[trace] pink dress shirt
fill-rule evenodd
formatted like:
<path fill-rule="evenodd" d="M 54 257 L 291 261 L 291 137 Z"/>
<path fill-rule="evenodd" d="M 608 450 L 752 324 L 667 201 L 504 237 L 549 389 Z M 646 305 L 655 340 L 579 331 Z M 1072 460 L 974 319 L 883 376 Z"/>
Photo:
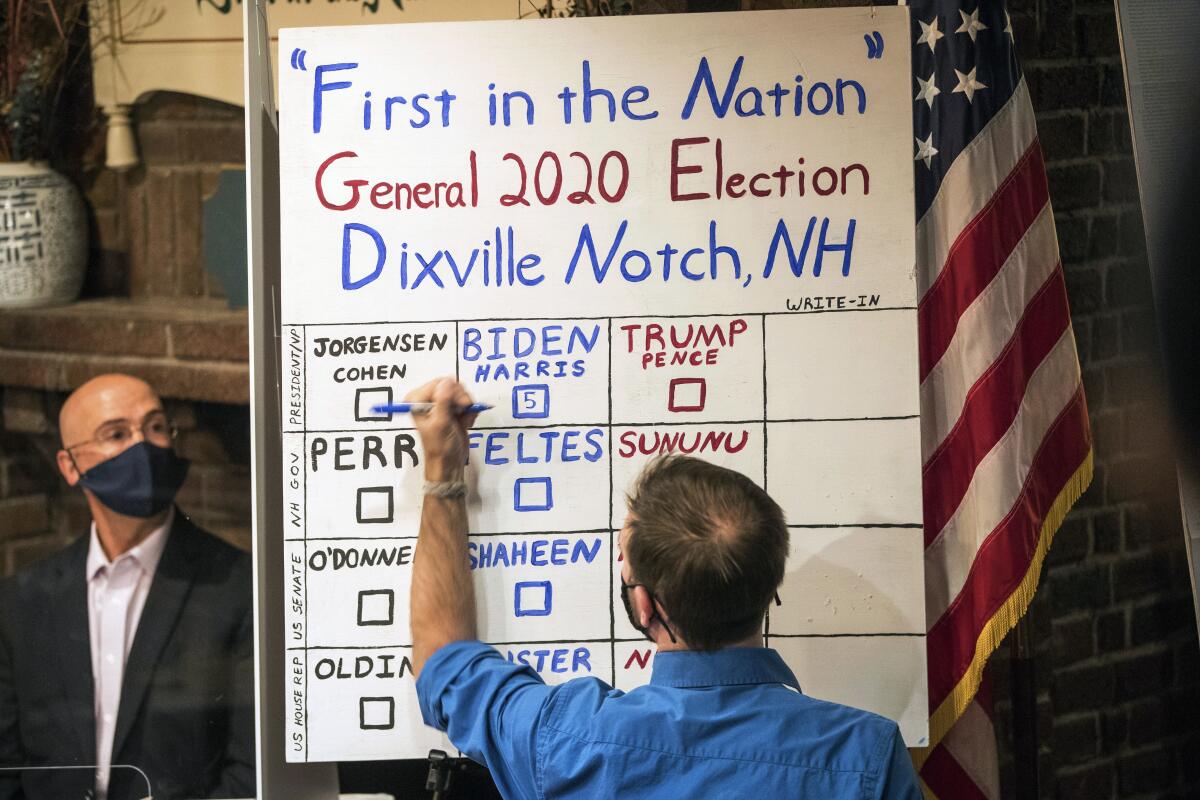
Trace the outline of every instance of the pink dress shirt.
<path fill-rule="evenodd" d="M 94 687 L 95 734 L 96 743 L 96 798 L 104 800 L 107 795 L 114 737 L 125 665 L 155 573 L 163 552 L 174 515 L 172 508 L 163 524 L 137 545 L 110 562 L 101 546 L 93 521 L 86 565 L 90 642 Z"/>

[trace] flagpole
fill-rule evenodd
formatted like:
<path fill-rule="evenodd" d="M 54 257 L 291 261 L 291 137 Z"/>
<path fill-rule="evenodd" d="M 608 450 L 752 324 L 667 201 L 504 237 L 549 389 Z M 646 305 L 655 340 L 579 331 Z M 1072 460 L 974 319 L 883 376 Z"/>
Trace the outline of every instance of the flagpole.
<path fill-rule="evenodd" d="M 1030 644 L 1028 629 L 1029 625 L 1028 617 L 1022 617 L 1014 628 L 1010 637 L 1011 692 L 1015 794 L 1016 800 L 1039 800 L 1037 705 L 1036 666 L 1034 651 Z"/>

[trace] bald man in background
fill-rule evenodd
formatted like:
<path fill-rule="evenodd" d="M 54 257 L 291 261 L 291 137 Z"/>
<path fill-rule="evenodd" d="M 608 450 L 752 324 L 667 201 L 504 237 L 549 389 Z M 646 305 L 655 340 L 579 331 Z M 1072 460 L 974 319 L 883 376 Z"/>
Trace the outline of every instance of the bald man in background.
<path fill-rule="evenodd" d="M 59 418 L 62 446 L 56 464 L 68 485 L 82 489 L 92 516 L 91 528 L 66 549 L 0 583 L 0 766 L 46 767 L 100 765 L 95 768 L 31 770 L 0 774 L 0 800 L 128 800 L 153 794 L 156 799 L 248 797 L 255 793 L 253 710 L 251 571 L 249 556 L 196 527 L 173 503 L 187 473 L 187 461 L 174 454 L 175 431 L 154 389 L 135 377 L 114 374 L 94 378 L 77 389 L 65 402 Z M 138 766 L 151 784 L 134 770 L 110 765 Z"/>

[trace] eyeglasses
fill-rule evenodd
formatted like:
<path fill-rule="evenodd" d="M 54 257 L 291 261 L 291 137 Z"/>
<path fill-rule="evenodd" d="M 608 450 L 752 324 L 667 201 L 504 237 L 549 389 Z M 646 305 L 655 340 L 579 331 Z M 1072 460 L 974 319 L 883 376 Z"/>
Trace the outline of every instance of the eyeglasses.
<path fill-rule="evenodd" d="M 177 436 L 178 429 L 162 412 L 150 414 L 139 427 L 127 421 L 116 421 L 100 426 L 92 439 L 70 445 L 62 448 L 70 454 L 73 449 L 91 445 L 104 452 L 114 454 L 128 447 L 140 430 L 143 440 L 162 447 L 169 447 Z"/>

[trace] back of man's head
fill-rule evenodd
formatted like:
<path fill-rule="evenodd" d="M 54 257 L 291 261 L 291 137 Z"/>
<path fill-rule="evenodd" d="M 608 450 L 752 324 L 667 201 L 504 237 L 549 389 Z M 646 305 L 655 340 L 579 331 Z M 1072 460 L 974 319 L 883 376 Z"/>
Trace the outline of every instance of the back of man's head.
<path fill-rule="evenodd" d="M 689 456 L 666 456 L 649 464 L 629 496 L 631 534 L 623 552 L 636 579 L 653 591 L 668 616 L 673 631 L 694 650 L 714 650 L 740 642 L 759 631 L 765 613 L 783 577 L 788 548 L 788 531 L 782 510 L 761 488 L 739 473 Z"/>

